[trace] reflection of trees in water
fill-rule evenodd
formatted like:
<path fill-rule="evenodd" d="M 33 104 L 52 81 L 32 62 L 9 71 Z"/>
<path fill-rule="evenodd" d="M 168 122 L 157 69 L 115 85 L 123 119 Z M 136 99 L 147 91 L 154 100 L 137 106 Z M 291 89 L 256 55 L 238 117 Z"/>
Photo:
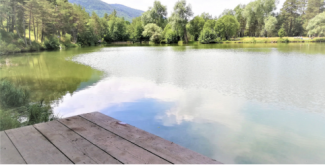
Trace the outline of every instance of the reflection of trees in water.
<path fill-rule="evenodd" d="M 47 103 L 61 99 L 67 92 L 72 93 L 77 90 L 81 83 L 89 81 L 94 73 L 99 72 L 92 69 L 91 67 L 83 65 L 67 60 L 61 56 L 48 56 L 45 52 L 40 55 L 36 56 L 23 56 L 10 59 L 10 63 L 18 64 L 18 66 L 3 67 L 1 71 L 1 78 L 5 77 L 16 85 L 27 88 L 31 91 L 31 100 L 36 101 L 43 100 Z M 97 74 L 99 81 L 99 74 Z"/>
<path fill-rule="evenodd" d="M 78 89 L 81 84 L 84 86 L 89 84 L 88 81 L 97 82 L 102 74 L 97 71 L 92 69 L 91 67 L 76 63 L 66 59 L 68 57 L 73 55 L 66 51 L 63 55 L 59 52 L 46 52 L 30 54 L 24 54 L 17 56 L 13 56 L 0 59 L 1 66 L 0 73 L 0 79 L 10 81 L 14 86 L 18 87 L 28 89 L 30 96 L 29 101 L 26 105 L 18 107 L 8 107 L 0 106 L 0 116 L 2 121 L 6 121 L 7 125 L 3 125 L 8 129 L 13 128 L 31 123 L 31 124 L 50 120 L 52 115 L 52 108 L 49 106 L 53 103 L 58 103 L 61 98 L 68 93 L 72 94 Z M 17 124 L 17 119 L 22 120 L 28 120 L 23 124 Z M 29 118 L 32 119 L 29 123 Z"/>

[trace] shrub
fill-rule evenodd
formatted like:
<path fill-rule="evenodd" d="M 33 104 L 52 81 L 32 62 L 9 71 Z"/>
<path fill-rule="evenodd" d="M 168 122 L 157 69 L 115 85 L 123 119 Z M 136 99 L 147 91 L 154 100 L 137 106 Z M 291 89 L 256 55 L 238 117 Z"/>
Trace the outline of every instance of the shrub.
<path fill-rule="evenodd" d="M 283 28 L 281 28 L 278 32 L 279 37 L 281 38 L 285 36 L 286 34 L 285 29 Z"/>
<path fill-rule="evenodd" d="M 51 36 L 47 38 L 46 38 L 44 42 L 44 45 L 46 49 L 53 50 L 59 49 L 60 47 L 59 39 L 55 37 Z"/>
<path fill-rule="evenodd" d="M 20 87 L 16 87 L 10 82 L 6 80 L 2 80 L 0 83 L 0 104 L 6 107 L 19 107 L 27 104 L 29 99 L 29 92 L 26 90 Z"/>
<path fill-rule="evenodd" d="M 47 122 L 51 120 L 54 120 L 54 117 L 50 106 L 47 106 L 43 104 L 43 101 L 40 102 L 42 103 L 37 104 L 33 104 L 29 105 L 27 109 L 28 109 L 28 121 L 27 125 L 31 125 L 44 122 Z"/>
<path fill-rule="evenodd" d="M 0 109 L 0 131 L 2 131 L 15 128 L 22 126 L 21 125 L 20 121 L 19 123 L 19 118 L 17 114 L 15 113 L 13 113 L 9 111 L 4 111 Z"/>
<path fill-rule="evenodd" d="M 176 32 L 175 32 L 172 30 L 168 30 L 165 35 L 167 45 L 168 44 L 173 43 L 177 43 L 178 42 L 178 38 Z"/>
<path fill-rule="evenodd" d="M 202 43 L 209 43 L 215 41 L 215 40 L 217 37 L 215 31 L 207 28 L 205 28 L 205 30 L 204 28 L 200 34 L 199 39 L 199 41 Z"/>

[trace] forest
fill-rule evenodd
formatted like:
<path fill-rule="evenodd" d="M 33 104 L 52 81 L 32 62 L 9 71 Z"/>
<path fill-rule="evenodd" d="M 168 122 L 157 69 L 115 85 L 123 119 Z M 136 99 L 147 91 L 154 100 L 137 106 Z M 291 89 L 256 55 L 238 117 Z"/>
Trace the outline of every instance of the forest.
<path fill-rule="evenodd" d="M 168 18 L 167 8 L 160 1 L 156 0 L 153 5 L 139 17 L 133 19 L 131 23 L 123 18 L 117 17 L 117 12 L 107 13 L 101 18 L 95 12 L 88 14 L 82 6 L 70 3 L 66 0 L 2 0 L 0 4 L 0 49 L 2 53 L 48 49 L 46 50 L 57 49 L 67 47 L 88 46 L 119 41 L 130 41 L 134 42 L 149 41 L 156 43 L 166 43 L 168 44 L 181 42 L 186 43 L 193 41 L 198 41 L 202 43 L 209 43 L 229 40 L 234 37 L 273 37 L 296 36 L 308 36 L 319 37 L 324 36 L 325 24 L 325 0 L 286 0 L 280 12 L 276 12 L 277 0 L 256 0 L 246 4 L 239 4 L 233 9 L 225 9 L 220 16 L 213 16 L 208 13 L 202 13 L 195 16 L 192 10 L 192 6 L 184 0 L 177 1 L 173 8 L 173 11 Z"/>

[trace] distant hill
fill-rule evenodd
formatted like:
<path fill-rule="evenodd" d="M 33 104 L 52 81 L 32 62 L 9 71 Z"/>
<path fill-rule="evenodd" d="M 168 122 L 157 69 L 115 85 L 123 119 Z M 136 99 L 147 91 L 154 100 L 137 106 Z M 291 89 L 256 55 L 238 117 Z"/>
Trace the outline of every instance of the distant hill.
<path fill-rule="evenodd" d="M 117 16 L 120 17 L 124 17 L 125 19 L 126 20 L 131 22 L 133 18 L 138 17 L 142 15 L 143 11 L 135 9 L 119 4 L 109 4 L 100 0 L 67 0 L 71 3 L 79 4 L 80 5 L 85 8 L 87 12 L 91 14 L 94 10 L 98 16 L 99 14 L 99 17 L 103 17 L 105 13 L 111 14 L 115 8 L 116 12 L 117 10 Z"/>

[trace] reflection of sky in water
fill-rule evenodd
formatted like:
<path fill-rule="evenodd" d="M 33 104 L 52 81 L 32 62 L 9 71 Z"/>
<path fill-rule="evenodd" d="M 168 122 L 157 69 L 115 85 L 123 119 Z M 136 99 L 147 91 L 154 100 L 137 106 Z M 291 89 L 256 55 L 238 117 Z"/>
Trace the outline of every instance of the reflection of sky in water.
<path fill-rule="evenodd" d="M 106 73 L 107 77 L 96 84 L 78 91 L 72 95 L 68 94 L 64 96 L 61 103 L 54 109 L 54 113 L 58 113 L 66 117 L 95 111 L 99 111 L 164 138 L 225 163 L 325 163 L 325 99 L 325 78 L 323 74 L 325 70 L 325 55 L 307 55 L 299 52 L 291 53 L 282 53 L 273 48 L 263 52 L 244 49 L 193 49 L 184 46 L 181 50 L 171 47 L 124 47 L 120 48 L 104 48 L 99 52 L 78 56 L 73 60 L 91 66 Z"/>
<path fill-rule="evenodd" d="M 292 107 L 291 110 L 281 110 L 276 105 L 266 108 L 263 103 L 223 95 L 213 90 L 201 89 L 195 89 L 195 88 L 184 90 L 172 85 L 165 84 L 157 85 L 156 83 L 137 78 L 106 78 L 88 89 L 77 92 L 72 96 L 69 94 L 64 97 L 62 102 L 59 107 L 55 108 L 55 113 L 64 114 L 65 117 L 96 111 L 98 111 L 123 121 L 198 152 L 226 163 L 261 163 L 265 162 L 274 163 L 280 162 L 285 163 L 324 162 L 325 146 L 325 132 L 324 128 L 325 124 L 325 116 L 322 114 L 312 113 L 308 113 Z"/>

